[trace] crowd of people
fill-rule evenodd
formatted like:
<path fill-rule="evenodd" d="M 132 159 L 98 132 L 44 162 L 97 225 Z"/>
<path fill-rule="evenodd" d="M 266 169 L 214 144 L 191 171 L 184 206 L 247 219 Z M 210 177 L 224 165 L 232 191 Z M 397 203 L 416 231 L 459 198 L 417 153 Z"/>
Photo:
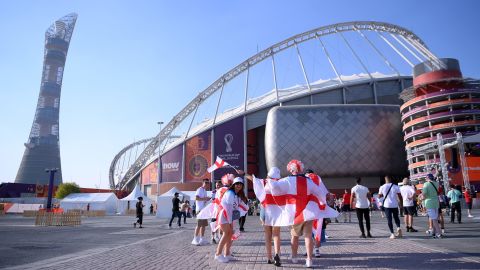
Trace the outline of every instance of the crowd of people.
<path fill-rule="evenodd" d="M 235 240 L 239 238 L 244 229 L 245 219 L 248 213 L 252 215 L 258 213 L 265 237 L 266 263 L 281 267 L 281 238 L 280 231 L 281 227 L 290 227 L 291 263 L 297 263 L 299 239 L 304 238 L 306 254 L 305 267 L 313 267 L 313 257 L 320 257 L 320 245 L 327 240 L 326 228 L 333 218 L 338 224 L 340 215 L 344 222 L 351 222 L 352 211 L 356 213 L 361 238 L 373 238 L 370 221 L 373 211 L 378 210 L 386 220 L 390 234 L 389 239 L 403 238 L 400 216 L 404 216 L 403 221 L 407 233 L 418 232 L 413 225 L 414 217 L 423 212 L 428 216 L 428 233 L 433 238 L 441 238 L 445 236 L 444 211 L 450 210 L 450 223 L 462 222 L 460 199 L 465 198 L 468 216 L 471 219 L 472 195 L 469 189 L 465 188 L 462 192 L 458 186 L 451 186 L 449 191 L 445 193 L 433 174 L 429 174 L 420 192 L 406 177 L 397 185 L 389 176 L 385 176 L 385 184 L 379 187 L 378 194 L 373 194 L 362 182 L 361 178 L 356 178 L 356 185 L 349 189 L 345 189 L 341 197 L 329 192 L 319 176 L 310 169 L 305 170 L 302 161 L 292 160 L 287 165 L 289 176 L 281 178 L 279 169 L 275 167 L 270 169 L 265 179 L 261 179 L 237 169 L 235 174 L 227 174 L 215 183 L 211 196 L 206 195 L 210 184 L 210 179 L 204 179 L 201 186 L 195 191 L 195 202 L 192 207 L 188 200 L 180 200 L 177 192 L 172 200 L 172 216 L 169 223 L 170 229 L 174 219 L 178 217 L 177 224 L 181 228 L 181 218 L 186 224 L 186 217 L 196 213 L 196 224 L 192 244 L 197 245 L 217 244 L 213 259 L 223 264 L 234 260 L 231 248 Z M 245 180 L 252 182 L 256 198 L 255 200 L 248 200 L 244 192 Z M 142 197 L 137 204 L 137 221 L 133 224 L 142 227 L 143 211 Z M 210 227 L 211 235 L 205 236 L 206 227 Z"/>

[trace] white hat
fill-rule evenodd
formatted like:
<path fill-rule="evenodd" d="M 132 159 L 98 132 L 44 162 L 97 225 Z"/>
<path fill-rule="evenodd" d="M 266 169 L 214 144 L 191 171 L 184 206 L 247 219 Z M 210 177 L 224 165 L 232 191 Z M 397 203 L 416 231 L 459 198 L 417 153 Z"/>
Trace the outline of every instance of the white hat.
<path fill-rule="evenodd" d="M 243 178 L 239 177 L 236 177 L 234 180 L 232 185 L 236 185 L 234 184 L 238 183 L 244 184 Z"/>
<path fill-rule="evenodd" d="M 280 177 L 280 169 L 276 167 L 272 167 L 269 171 L 268 173 L 268 177 L 275 179 L 279 179 Z"/>

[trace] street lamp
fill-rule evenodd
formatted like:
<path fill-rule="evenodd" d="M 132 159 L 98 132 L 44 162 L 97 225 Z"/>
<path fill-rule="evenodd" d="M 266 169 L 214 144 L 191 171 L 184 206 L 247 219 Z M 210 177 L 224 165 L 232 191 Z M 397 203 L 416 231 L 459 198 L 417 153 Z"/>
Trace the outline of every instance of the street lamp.
<path fill-rule="evenodd" d="M 161 133 L 160 135 L 162 128 L 162 124 L 164 124 L 165 123 L 161 121 L 156 123 L 159 125 L 158 145 L 158 166 L 157 177 L 157 196 L 159 196 L 161 179 L 162 168 L 161 156 L 160 141 Z"/>
<path fill-rule="evenodd" d="M 44 170 L 48 173 L 50 173 L 49 184 L 48 194 L 47 201 L 47 212 L 51 211 L 52 198 L 53 194 L 54 177 L 55 173 L 60 169 L 57 168 L 54 168 L 50 169 L 46 169 Z"/>

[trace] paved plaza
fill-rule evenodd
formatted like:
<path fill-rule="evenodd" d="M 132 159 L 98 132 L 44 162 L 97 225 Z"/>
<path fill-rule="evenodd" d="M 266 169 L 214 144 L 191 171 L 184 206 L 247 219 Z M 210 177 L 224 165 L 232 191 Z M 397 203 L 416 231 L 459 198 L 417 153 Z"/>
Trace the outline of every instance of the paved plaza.
<path fill-rule="evenodd" d="M 266 263 L 262 228 L 259 224 L 258 217 L 247 216 L 246 232 L 242 234 L 239 240 L 234 242 L 232 250 L 236 259 L 226 264 L 217 263 L 213 259 L 215 245 L 197 247 L 190 244 L 194 227 L 194 220 L 188 218 L 185 227 L 168 229 L 167 221 L 150 216 L 145 217 L 145 229 L 134 229 L 132 225 L 134 218 L 126 216 L 117 216 L 98 218 L 83 218 L 81 227 L 34 227 L 34 219 L 17 216 L 0 216 L 0 233 L 1 237 L 0 258 L 0 268 L 11 269 L 272 269 L 276 267 Z M 426 217 L 419 217 L 414 220 L 419 233 L 406 233 L 403 239 L 390 240 L 386 220 L 380 218 L 378 211 L 373 218 L 372 229 L 373 239 L 360 239 L 358 226 L 354 218 L 351 223 L 333 223 L 328 226 L 327 233 L 331 237 L 321 248 L 322 257 L 314 259 L 314 269 L 480 269 L 480 218 L 468 219 L 464 216 L 464 224 L 446 224 L 448 238 L 442 239 L 427 239 L 425 232 Z M 299 264 L 292 264 L 288 259 L 290 251 L 288 230 L 282 229 L 282 266 L 278 269 L 304 269 L 304 257 L 300 256 Z M 299 254 L 305 253 L 302 240 Z M 474 211 L 475 215 L 480 217 L 480 211 Z"/>

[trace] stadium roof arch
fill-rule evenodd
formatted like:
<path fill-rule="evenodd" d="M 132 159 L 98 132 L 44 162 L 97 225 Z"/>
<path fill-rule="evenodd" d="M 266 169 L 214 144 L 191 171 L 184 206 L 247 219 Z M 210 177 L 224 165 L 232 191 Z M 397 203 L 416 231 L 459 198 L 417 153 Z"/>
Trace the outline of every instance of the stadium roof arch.
<path fill-rule="evenodd" d="M 419 37 L 412 32 L 402 27 L 384 22 L 362 21 L 354 21 L 324 26 L 291 37 L 259 52 L 241 63 L 221 76 L 208 87 L 202 91 L 165 125 L 156 136 L 128 145 L 115 156 L 108 171 L 111 189 L 124 189 L 140 172 L 143 168 L 158 157 L 166 152 L 191 137 L 209 128 L 239 116 L 301 98 L 310 97 L 311 101 L 313 94 L 341 87 L 343 91 L 343 103 L 348 103 L 345 99 L 345 90 L 354 85 L 367 82 L 372 85 L 376 104 L 375 84 L 380 81 L 394 78 L 411 77 L 411 70 L 415 64 L 429 60 L 433 69 L 442 64 Z M 249 80 L 251 71 L 255 66 L 266 63 L 267 58 L 271 60 L 271 87 L 266 87 L 257 95 L 253 97 L 249 95 Z M 280 54 L 291 50 L 297 57 L 299 73 L 297 80 L 293 79 L 285 88 L 280 85 L 279 63 Z M 314 42 L 317 47 L 310 50 L 311 54 L 321 52 L 326 66 L 330 69 L 331 77 L 320 71 L 326 79 L 313 80 L 314 74 L 306 69 L 309 58 L 302 57 L 301 50 L 311 48 L 304 44 Z M 243 101 L 223 110 L 220 109 L 226 96 L 226 87 L 241 75 L 245 74 L 243 89 L 234 90 L 240 97 L 234 100 Z M 208 101 L 212 103 L 214 108 L 209 116 L 199 121 L 199 109 Z M 135 149 L 134 162 L 130 163 L 131 157 L 130 153 L 126 171 L 124 165 L 127 152 Z M 341 68 L 344 62 L 353 64 L 358 69 Z M 137 156 L 139 144 L 145 145 L 141 154 Z M 345 55 L 350 55 L 350 61 L 345 61 Z M 371 57 L 377 59 L 377 63 L 372 63 Z M 340 59 L 336 62 L 335 55 L 340 55 Z M 219 101 L 212 101 L 214 96 Z M 343 46 L 343 51 L 338 47 Z M 366 55 L 368 49 L 370 54 Z"/>

